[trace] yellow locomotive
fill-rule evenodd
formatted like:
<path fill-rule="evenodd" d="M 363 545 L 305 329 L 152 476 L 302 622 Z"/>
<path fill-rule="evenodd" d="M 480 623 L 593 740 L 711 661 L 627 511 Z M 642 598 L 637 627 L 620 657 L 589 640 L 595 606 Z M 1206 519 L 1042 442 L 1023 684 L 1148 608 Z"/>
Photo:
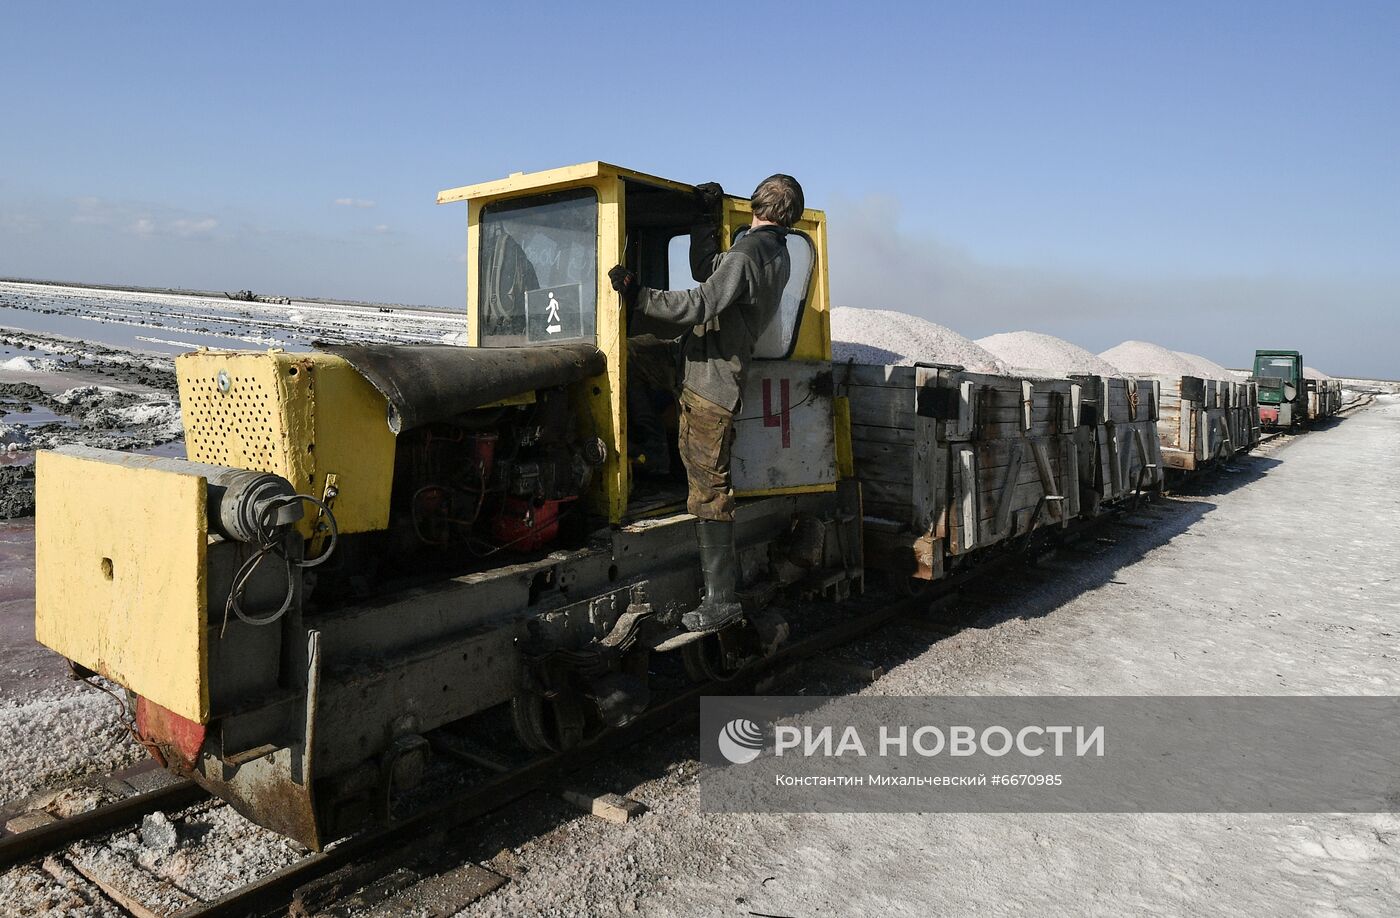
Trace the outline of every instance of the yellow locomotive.
<path fill-rule="evenodd" d="M 252 819 L 315 848 L 389 812 L 395 796 L 420 782 L 430 754 L 427 732 L 485 711 L 506 709 L 522 742 L 535 749 L 565 749 L 646 709 L 651 655 L 676 653 L 694 679 L 720 678 L 779 646 L 789 629 L 773 601 L 794 588 L 844 595 L 862 580 L 860 491 L 853 477 L 848 407 L 832 380 L 824 214 L 808 209 L 787 239 L 794 270 L 778 317 L 759 335 L 732 449 L 746 621 L 709 636 L 684 631 L 678 618 L 697 604 L 701 577 L 682 481 L 635 482 L 628 433 L 628 335 L 680 333 L 625 314 L 604 270 L 625 261 L 648 287 L 684 286 L 684 242 L 695 213 L 691 186 L 595 162 L 444 191 L 437 200 L 468 204 L 468 345 L 326 346 L 309 353 L 197 351 L 176 359 L 188 459 L 178 460 L 72 447 L 40 455 L 37 473 L 37 636 L 48 647 L 127 688 L 138 733 L 168 767 L 189 774 Z M 726 198 L 723 237 L 732 242 L 748 223 L 749 201 Z"/>

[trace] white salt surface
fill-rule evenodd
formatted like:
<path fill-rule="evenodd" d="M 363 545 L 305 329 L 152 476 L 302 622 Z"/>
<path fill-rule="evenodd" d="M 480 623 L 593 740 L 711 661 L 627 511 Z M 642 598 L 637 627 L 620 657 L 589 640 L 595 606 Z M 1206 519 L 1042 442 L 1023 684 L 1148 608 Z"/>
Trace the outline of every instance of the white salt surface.
<path fill-rule="evenodd" d="M 1323 380 L 1331 380 L 1333 377 L 1317 369 L 1305 365 L 1303 369 L 1303 374 L 1306 379 Z"/>
<path fill-rule="evenodd" d="M 146 752 L 131 738 L 121 720 L 118 704 L 112 697 L 80 684 L 23 701 L 0 703 L 0 737 L 4 737 L 4 754 L 0 758 L 0 804 L 61 783 L 66 779 L 132 765 L 146 757 Z"/>
<path fill-rule="evenodd" d="M 133 393 L 105 385 L 90 385 L 70 388 L 54 397 L 55 401 L 70 407 L 72 416 L 83 421 L 86 426 L 103 429 L 142 428 L 157 440 L 172 440 L 184 434 L 179 404 L 173 397 L 155 394 Z"/>
<path fill-rule="evenodd" d="M 7 360 L 0 362 L 0 370 L 24 373 L 52 373 L 63 369 L 63 365 L 55 359 L 46 357 L 34 357 L 16 356 Z"/>
<path fill-rule="evenodd" d="M 26 449 L 31 445 L 27 430 L 23 427 L 0 424 L 0 447 L 10 452 Z"/>
<path fill-rule="evenodd" d="M 167 440 L 177 438 L 183 434 L 183 424 L 178 404 L 160 400 L 111 409 L 113 415 L 122 425 L 149 427 L 154 436 Z"/>
<path fill-rule="evenodd" d="M 180 812 L 147 816 L 141 824 L 109 838 L 84 841 L 68 849 L 63 858 L 99 867 L 139 897 L 155 914 L 172 915 L 194 896 L 209 900 L 306 857 L 306 850 L 294 842 L 252 823 L 221 801 L 208 801 Z M 123 726 L 116 701 L 97 690 L 76 684 L 21 703 L 0 702 L 0 737 L 4 737 L 0 766 L 0 805 L 84 776 L 129 766 L 148 757 Z M 103 906 L 106 901 L 68 867 L 62 881 L 30 864 L 0 871 L 0 914 L 100 916 L 126 914 Z M 82 783 L 59 793 L 45 809 L 60 816 L 85 810 L 102 801 L 90 798 L 101 791 Z"/>
<path fill-rule="evenodd" d="M 72 869 L 62 866 L 61 859 L 51 856 L 45 859 L 44 869 L 35 864 L 24 864 L 0 873 L 0 902 L 4 905 L 6 914 L 42 916 L 60 916 L 72 918 L 127 918 L 128 913 L 106 899 L 97 889 L 78 876 Z M 62 881 L 46 871 L 50 867 L 64 876 Z"/>
<path fill-rule="evenodd" d="M 830 312 L 834 361 L 879 365 L 911 365 L 918 361 L 959 365 L 973 372 L 1001 374 L 1006 372 L 1006 366 L 993 355 L 969 339 L 949 329 L 923 319 L 900 312 L 837 306 Z"/>
<path fill-rule="evenodd" d="M 1097 355 L 1129 374 L 1156 375 L 1172 377 L 1197 375 L 1195 366 L 1176 352 L 1149 342 L 1128 340 Z"/>
<path fill-rule="evenodd" d="M 1010 367 L 1025 371 L 1041 371 L 1053 376 L 1062 376 L 1074 374 L 1087 374 L 1103 376 L 1121 376 L 1120 370 L 1110 362 L 1072 343 L 1051 335 L 1029 331 L 1016 331 L 987 336 L 975 342 Z"/>
<path fill-rule="evenodd" d="M 65 405 L 78 406 L 85 406 L 103 403 L 124 395 L 124 390 L 116 387 L 103 385 L 87 385 L 70 388 L 54 396 L 55 400 Z"/>
<path fill-rule="evenodd" d="M 1195 368 L 1195 372 L 1189 374 L 1205 379 L 1212 379 L 1228 381 L 1233 381 L 1238 378 L 1231 370 L 1202 356 L 1187 352 L 1175 351 L 1176 354 Z"/>
<path fill-rule="evenodd" d="M 144 874 L 172 884 L 180 891 L 208 901 L 302 859 L 307 851 L 293 841 L 254 824 L 221 802 L 201 804 L 172 817 L 163 813 L 145 819 L 140 830 L 115 835 L 104 845 L 83 845 L 77 849 L 80 857 L 101 864 L 114 875 L 140 877 Z M 159 909 L 178 904 L 158 899 L 145 904 Z"/>
<path fill-rule="evenodd" d="M 403 343 L 437 341 L 443 334 L 464 331 L 466 314 L 462 307 L 451 310 L 303 301 L 287 304 L 246 302 L 183 294 L 167 294 L 0 282 L 0 305 L 29 313 L 21 325 L 29 331 L 63 335 L 127 350 L 155 351 L 168 356 L 188 350 L 191 343 L 225 349 L 251 343 L 260 349 L 273 346 L 299 351 L 309 350 L 312 341 Z M 149 356 L 133 358 L 145 362 Z"/>

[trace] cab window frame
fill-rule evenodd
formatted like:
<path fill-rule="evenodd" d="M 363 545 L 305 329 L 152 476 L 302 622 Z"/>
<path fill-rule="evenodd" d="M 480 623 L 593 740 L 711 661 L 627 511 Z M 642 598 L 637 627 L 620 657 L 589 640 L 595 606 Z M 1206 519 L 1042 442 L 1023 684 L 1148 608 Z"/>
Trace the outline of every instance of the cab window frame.
<path fill-rule="evenodd" d="M 817 262 L 818 252 L 816 244 L 806 232 L 795 228 L 786 228 L 785 237 L 797 236 L 801 238 L 808 247 L 808 261 L 806 282 L 800 297 L 784 351 L 778 356 L 753 354 L 754 359 L 775 360 L 790 360 L 795 351 L 801 336 L 802 324 L 812 294 L 813 282 L 817 274 Z M 731 235 L 730 249 L 752 226 L 746 225 L 736 227 Z M 783 294 L 787 292 L 794 279 L 790 276 L 788 286 L 784 287 Z"/>
<path fill-rule="evenodd" d="M 559 203 L 587 202 L 592 215 L 592 256 L 580 280 L 562 282 L 558 286 L 577 284 L 580 289 L 581 335 L 557 340 L 563 342 L 598 342 L 597 312 L 598 280 L 601 273 L 600 191 L 594 186 L 578 186 L 554 190 L 538 190 L 525 194 L 489 201 L 482 205 L 477 218 L 479 238 L 475 290 L 475 307 L 478 345 L 482 347 L 545 346 L 556 342 L 549 340 L 529 340 L 528 325 L 518 333 L 504 333 L 488 329 L 488 299 L 491 294 L 488 274 L 492 266 L 493 218 L 538 206 Z M 519 240 L 515 240 L 531 269 L 537 276 L 539 270 Z M 521 318 L 526 319 L 523 301 Z M 537 284 L 543 280 L 536 276 Z M 538 289 L 551 285 L 543 284 Z"/>

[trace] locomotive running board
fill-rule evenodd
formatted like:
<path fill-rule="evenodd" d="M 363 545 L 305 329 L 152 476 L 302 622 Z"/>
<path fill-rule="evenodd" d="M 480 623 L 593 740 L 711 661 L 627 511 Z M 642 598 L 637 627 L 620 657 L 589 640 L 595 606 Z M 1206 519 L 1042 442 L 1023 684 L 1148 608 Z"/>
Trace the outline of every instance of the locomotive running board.
<path fill-rule="evenodd" d="M 664 639 L 650 645 L 653 652 L 665 652 L 675 650 L 710 636 L 714 632 L 700 632 L 684 630 L 680 630 L 661 637 Z"/>

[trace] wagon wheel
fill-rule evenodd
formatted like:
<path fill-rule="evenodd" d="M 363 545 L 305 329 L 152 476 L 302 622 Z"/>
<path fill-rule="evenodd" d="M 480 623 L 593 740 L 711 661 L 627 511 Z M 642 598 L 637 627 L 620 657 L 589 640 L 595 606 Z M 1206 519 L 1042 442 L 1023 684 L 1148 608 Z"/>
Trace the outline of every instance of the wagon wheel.
<path fill-rule="evenodd" d="M 911 576 L 893 571 L 884 571 L 883 580 L 888 589 L 899 597 L 916 597 L 931 593 L 934 581 Z"/>
<path fill-rule="evenodd" d="M 556 752 L 576 747 L 586 736 L 585 710 L 581 699 L 575 694 L 559 694 L 550 699 L 533 692 L 527 692 L 516 696 L 511 703 L 511 718 L 516 735 L 525 746 L 534 751 Z"/>

